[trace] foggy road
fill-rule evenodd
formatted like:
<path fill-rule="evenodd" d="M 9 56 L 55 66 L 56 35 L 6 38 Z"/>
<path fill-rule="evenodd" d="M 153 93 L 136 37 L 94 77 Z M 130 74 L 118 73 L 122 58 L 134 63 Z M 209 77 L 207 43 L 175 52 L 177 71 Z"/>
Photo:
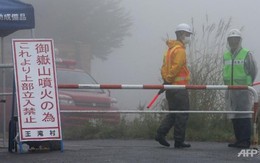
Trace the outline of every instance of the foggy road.
<path fill-rule="evenodd" d="M 259 41 L 260 31 L 257 27 L 259 21 L 254 17 L 260 14 L 259 6 L 260 0 L 243 1 L 225 0 L 211 1 L 207 0 L 187 1 L 156 0 L 142 1 L 138 0 L 110 1 L 80 0 L 71 1 L 67 0 L 59 1 L 47 0 L 43 1 L 27 0 L 21 0 L 34 6 L 36 27 L 31 30 L 20 30 L 2 39 L 2 46 L 1 63 L 13 63 L 11 39 L 20 38 L 30 38 L 32 34 L 36 38 L 50 38 L 54 40 L 56 57 L 75 60 L 76 67 L 88 72 L 101 84 L 162 84 L 161 69 L 164 53 L 166 49 L 165 38 L 175 39 L 175 27 L 181 23 L 187 23 L 192 25 L 194 29 L 194 43 L 187 47 L 187 63 L 195 73 L 191 73 L 193 78 L 191 84 L 211 84 L 218 85 L 223 83 L 221 71 L 223 54 L 226 49 L 226 32 L 231 28 L 241 29 L 243 34 L 243 46 L 252 52 L 258 65 L 258 73 L 255 82 L 260 82 L 259 68 L 260 64 L 260 50 Z M 57 151 L 19 154 L 12 154 L 7 152 L 7 148 L 0 147 L 0 163 L 33 162 L 56 163 L 65 162 L 82 163 L 80 162 L 101 163 L 107 162 L 116 163 L 165 163 L 180 162 L 184 163 L 197 162 L 229 163 L 236 162 L 260 162 L 260 155 L 237 157 L 241 149 L 228 148 L 227 143 L 211 142 L 189 142 L 193 146 L 188 149 L 177 149 L 173 147 L 167 148 L 160 146 L 155 140 L 121 140 L 106 139 L 96 140 L 64 141 L 64 152 Z M 118 109 L 135 111 L 148 104 L 159 90 L 108 90 Z M 194 103 L 191 108 L 196 110 L 221 109 L 224 103 L 223 92 L 219 91 L 217 95 L 210 96 L 198 94 L 191 99 Z M 164 110 L 164 105 L 158 105 L 164 102 L 165 95 L 161 94 L 151 110 Z M 72 97 L 66 94 L 64 102 L 70 105 L 75 103 Z M 139 116 L 135 114 L 129 114 L 126 120 L 132 120 Z M 0 85 L 4 88 L 6 83 L 11 89 L 13 84 L 7 80 Z M 10 73 L 2 71 L 2 81 Z M 0 123 L 4 126 L 9 123 L 2 119 Z M 204 100 L 207 105 L 197 108 L 198 104 L 203 104 Z M 5 131 L 1 131 L 0 138 L 5 135 Z M 8 120 L 9 115 L 0 114 Z M 260 93 L 260 84 L 255 89 Z M 9 14 L 2 18 L 9 19 Z M 228 24 L 227 29 L 221 24 Z M 215 59 L 221 62 L 211 62 Z M 2 108 L 7 107 L 2 102 Z M 220 124 L 215 121 L 212 125 Z M 209 99 L 210 103 L 205 98 L 214 97 Z M 170 141 L 172 146 L 175 141 Z M 13 19 L 18 15 L 14 14 Z M 216 41 L 220 37 L 220 42 Z"/>
<path fill-rule="evenodd" d="M 188 149 L 179 149 L 163 147 L 153 140 L 120 140 L 106 139 L 104 140 L 96 140 L 64 141 L 64 152 L 57 151 L 49 152 L 41 152 L 18 154 L 17 153 L 11 154 L 7 152 L 7 149 L 1 148 L 0 153 L 1 163 L 28 162 L 35 162 L 39 163 L 41 162 L 58 163 L 62 162 L 67 163 L 73 162 L 74 163 L 88 162 L 95 163 L 103 163 L 107 162 L 116 163 L 167 163 L 177 162 L 188 163 L 197 162 L 201 163 L 206 162 L 226 163 L 251 161 L 252 163 L 260 161 L 260 156 L 259 154 L 252 156 L 244 157 L 242 156 L 238 157 L 238 154 L 242 149 L 227 148 L 227 143 L 209 142 L 189 142 L 193 146 Z M 173 145 L 174 142 L 171 139 L 170 143 Z"/>

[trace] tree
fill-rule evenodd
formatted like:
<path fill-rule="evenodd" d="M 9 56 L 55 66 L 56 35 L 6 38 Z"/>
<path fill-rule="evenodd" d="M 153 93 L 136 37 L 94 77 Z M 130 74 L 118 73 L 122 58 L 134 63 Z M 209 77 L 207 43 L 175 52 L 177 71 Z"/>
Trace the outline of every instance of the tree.
<path fill-rule="evenodd" d="M 129 14 L 120 5 L 120 0 L 64 0 L 60 1 L 48 0 L 41 1 L 29 0 L 25 0 L 29 3 L 33 4 L 35 11 L 36 29 L 36 33 L 37 37 L 49 37 L 54 38 L 56 42 L 59 42 L 73 44 L 80 43 L 88 46 L 91 54 L 99 58 L 103 59 L 107 59 L 108 54 L 112 52 L 114 48 L 118 48 L 122 46 L 122 42 L 125 37 L 130 35 L 129 31 L 131 24 L 131 20 Z"/>
<path fill-rule="evenodd" d="M 189 55 L 188 57 L 190 66 L 191 76 L 191 84 L 196 85 L 219 85 L 223 84 L 222 74 L 223 60 L 223 54 L 226 47 L 226 34 L 229 29 L 231 22 L 231 18 L 226 22 L 221 19 L 217 24 L 215 23 L 209 24 L 208 20 L 208 16 L 206 14 L 206 24 L 203 24 L 201 34 L 198 34 L 199 38 L 196 31 L 194 31 L 195 35 L 193 39 L 192 43 L 189 47 Z M 191 106 L 194 108 L 199 108 L 203 110 L 214 110 L 223 108 L 223 94 L 221 91 L 211 90 L 207 90 L 205 91 L 191 91 Z"/>

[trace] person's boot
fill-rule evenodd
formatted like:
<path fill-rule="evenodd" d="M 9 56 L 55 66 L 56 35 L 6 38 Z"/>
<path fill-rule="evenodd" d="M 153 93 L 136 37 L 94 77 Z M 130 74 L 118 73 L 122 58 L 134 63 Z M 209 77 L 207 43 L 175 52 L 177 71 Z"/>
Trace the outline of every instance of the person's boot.
<path fill-rule="evenodd" d="M 168 147 L 171 145 L 166 141 L 165 136 L 164 136 L 157 134 L 155 138 L 156 142 L 157 141 L 162 145 Z"/>
<path fill-rule="evenodd" d="M 237 149 L 238 148 L 249 149 L 250 147 L 250 141 L 243 141 L 241 142 L 236 144 Z"/>
<path fill-rule="evenodd" d="M 187 144 L 183 142 L 175 142 L 174 147 L 177 148 L 188 148 L 192 146 L 189 144 Z"/>

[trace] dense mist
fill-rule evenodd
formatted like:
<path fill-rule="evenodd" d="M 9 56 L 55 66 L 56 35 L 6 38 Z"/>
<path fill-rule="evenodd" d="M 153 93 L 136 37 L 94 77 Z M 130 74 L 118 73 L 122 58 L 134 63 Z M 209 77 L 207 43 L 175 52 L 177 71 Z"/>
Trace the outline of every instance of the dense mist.
<path fill-rule="evenodd" d="M 93 57 L 91 64 L 91 73 L 97 80 L 100 84 L 161 84 L 160 78 L 160 69 L 162 62 L 162 56 L 166 47 L 162 38 L 166 38 L 167 34 L 171 38 L 175 38 L 174 31 L 175 27 L 180 23 L 186 23 L 191 24 L 193 19 L 194 29 L 200 32 L 202 24 L 206 22 L 206 14 L 208 17 L 208 23 L 216 23 L 222 19 L 225 21 L 232 19 L 231 28 L 239 28 L 243 27 L 243 40 L 242 45 L 252 51 L 258 64 L 258 69 L 260 66 L 260 49 L 259 42 L 260 30 L 258 26 L 260 23 L 256 17 L 260 14 L 259 6 L 260 0 L 217 0 L 213 1 L 207 0 L 197 0 L 193 1 L 189 0 L 176 1 L 172 0 L 121 0 L 120 6 L 130 15 L 132 23 L 131 27 L 128 32 L 132 35 L 124 38 L 120 47 L 114 48 L 108 56 L 106 60 L 101 59 L 97 57 Z M 118 99 L 118 103 L 121 109 L 135 109 L 140 105 L 147 105 L 157 92 L 157 90 L 111 90 L 113 96 Z M 52 24 L 48 24 L 48 22 L 44 22 L 48 28 L 52 28 Z M 47 14 L 48 12 L 48 3 L 44 6 Z M 78 30 L 88 33 L 88 29 L 82 29 Z M 82 6 L 87 5 L 84 0 L 82 0 Z M 57 24 L 67 20 L 57 20 Z M 257 81 L 260 81 L 260 74 L 258 73 Z M 34 0 L 33 4 L 37 5 L 38 0 Z M 33 2 L 30 0 L 23 0 L 23 2 Z M 57 12 L 61 9 L 57 6 Z"/>

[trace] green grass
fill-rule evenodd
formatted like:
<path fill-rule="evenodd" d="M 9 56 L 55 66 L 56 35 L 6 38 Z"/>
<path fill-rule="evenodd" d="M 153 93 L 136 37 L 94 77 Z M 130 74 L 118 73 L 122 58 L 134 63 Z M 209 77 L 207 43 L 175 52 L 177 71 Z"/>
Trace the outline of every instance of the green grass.
<path fill-rule="evenodd" d="M 162 116 L 158 115 L 151 115 L 146 114 L 136 118 L 132 121 L 127 121 L 123 117 L 120 124 L 114 125 L 105 124 L 100 121 L 94 125 L 88 122 L 81 126 L 63 129 L 63 138 L 66 139 L 113 139 L 154 139 L 155 134 L 157 129 L 160 124 Z M 192 114 L 189 119 L 186 132 L 186 140 L 191 141 L 216 141 L 220 142 L 233 141 L 234 137 L 231 121 L 220 115 L 212 116 Z M 167 139 L 173 139 L 173 130 L 171 130 L 167 136 Z"/>

